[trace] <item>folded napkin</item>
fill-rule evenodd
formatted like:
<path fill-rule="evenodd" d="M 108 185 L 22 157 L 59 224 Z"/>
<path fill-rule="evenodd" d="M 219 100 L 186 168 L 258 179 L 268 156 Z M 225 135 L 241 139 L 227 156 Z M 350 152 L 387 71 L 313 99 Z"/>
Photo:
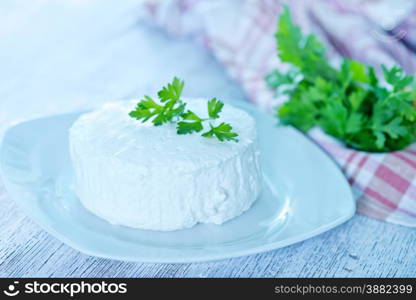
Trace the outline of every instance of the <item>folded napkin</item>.
<path fill-rule="evenodd" d="M 211 51 L 215 57 L 224 67 L 228 75 L 241 85 L 250 100 L 260 108 L 270 111 L 277 103 L 264 81 L 265 75 L 273 69 L 286 67 L 277 59 L 274 35 L 276 28 L 276 22 L 284 1 L 272 0 L 147 0 L 145 4 L 147 21 L 161 27 L 174 36 L 191 38 Z M 394 7 L 390 7 L 386 1 L 294 0 L 287 2 L 296 21 L 305 32 L 312 32 L 327 44 L 330 60 L 336 63 L 342 55 L 379 67 L 381 63 L 388 66 L 399 64 L 408 72 L 414 72 L 416 68 L 414 25 L 416 13 L 412 1 L 394 1 Z M 336 160 L 348 178 L 356 197 L 358 212 L 370 217 L 408 226 L 416 226 L 416 143 L 404 150 L 386 154 L 372 154 L 347 149 L 334 139 L 319 130 L 313 130 L 308 134 L 314 140 Z"/>

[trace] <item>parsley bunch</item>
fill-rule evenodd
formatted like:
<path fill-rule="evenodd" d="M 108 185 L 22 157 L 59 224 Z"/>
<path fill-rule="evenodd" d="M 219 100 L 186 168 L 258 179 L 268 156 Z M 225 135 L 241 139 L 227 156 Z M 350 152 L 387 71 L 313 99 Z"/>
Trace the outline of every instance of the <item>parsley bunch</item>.
<path fill-rule="evenodd" d="M 413 77 L 405 75 L 403 70 L 397 67 L 387 68 L 383 65 L 384 83 L 380 82 L 375 73 L 374 68 L 349 59 L 344 59 L 339 69 L 330 66 L 325 57 L 325 50 L 323 46 L 314 35 L 302 35 L 300 28 L 293 23 L 287 6 L 279 19 L 277 32 L 275 36 L 277 41 L 279 57 L 282 61 L 290 64 L 291 68 L 285 73 L 276 70 L 270 73 L 266 78 L 267 85 L 275 90 L 278 95 L 287 95 L 289 100 L 277 109 L 277 116 L 283 124 L 291 125 L 305 132 L 315 126 L 319 126 L 327 133 L 339 139 L 347 146 L 358 150 L 374 152 L 385 152 L 399 150 L 404 148 L 416 140 L 416 103 L 414 99 L 416 95 L 413 83 Z"/>
<path fill-rule="evenodd" d="M 181 98 L 182 91 L 184 87 L 184 81 L 175 77 L 171 83 L 161 89 L 158 93 L 159 103 L 154 100 L 149 96 L 145 96 L 137 105 L 135 109 L 129 113 L 129 116 L 143 122 L 150 120 L 156 127 L 168 123 L 176 123 L 177 134 L 189 134 L 202 131 L 204 128 L 204 122 L 209 122 L 209 130 L 201 134 L 205 138 L 215 137 L 220 141 L 237 141 L 238 134 L 232 131 L 233 127 L 229 124 L 223 122 L 216 126 L 214 125 L 214 121 L 220 118 L 220 114 L 224 105 L 223 103 L 215 98 L 208 101 L 207 105 L 208 117 L 202 118 L 190 110 L 186 110 L 186 104 Z"/>

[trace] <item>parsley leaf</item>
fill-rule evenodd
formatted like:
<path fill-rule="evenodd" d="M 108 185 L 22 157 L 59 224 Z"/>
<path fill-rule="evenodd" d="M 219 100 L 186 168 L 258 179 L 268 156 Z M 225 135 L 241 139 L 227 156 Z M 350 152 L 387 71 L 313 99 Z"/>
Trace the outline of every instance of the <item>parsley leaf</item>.
<path fill-rule="evenodd" d="M 142 122 L 145 122 L 154 116 L 157 115 L 161 114 L 163 110 L 163 106 L 160 105 L 155 102 L 152 98 L 148 96 L 144 96 L 144 99 L 139 102 L 135 110 L 129 113 L 130 116 L 138 120 L 142 120 Z"/>
<path fill-rule="evenodd" d="M 347 146 L 358 150 L 374 152 L 382 152 L 399 150 L 416 141 L 416 94 L 413 77 L 405 75 L 404 71 L 398 67 L 387 68 L 382 66 L 384 78 L 387 85 L 381 84 L 376 75 L 374 68 L 349 59 L 344 59 L 339 69 L 329 65 L 325 57 L 325 50 L 322 44 L 312 35 L 303 35 L 299 27 L 293 23 L 289 10 L 286 6 L 279 19 L 276 40 L 280 59 L 290 65 L 289 72 L 272 71 L 266 78 L 266 82 L 271 89 L 275 90 L 277 97 L 284 94 L 289 96 L 289 100 L 279 107 L 276 114 L 282 124 L 291 125 L 305 132 L 315 126 L 319 126 L 327 133 L 344 142 Z M 282 90 L 282 86 L 289 86 L 290 88 Z"/>
<path fill-rule="evenodd" d="M 219 113 L 221 112 L 224 105 L 223 103 L 215 98 L 214 98 L 209 101 L 208 102 L 208 114 L 211 119 L 215 119 L 219 118 Z"/>
<path fill-rule="evenodd" d="M 202 136 L 206 137 L 210 137 L 215 136 L 218 140 L 223 141 L 227 140 L 228 141 L 237 141 L 239 140 L 235 138 L 239 135 L 238 134 L 234 132 L 232 132 L 233 127 L 230 124 L 222 122 L 220 125 L 214 127 L 211 123 L 210 125 L 211 129 L 208 131 L 202 134 Z"/>
<path fill-rule="evenodd" d="M 325 78 L 332 78 L 336 75 L 333 69 L 328 64 L 327 60 L 325 60 L 325 47 L 318 41 L 314 35 L 303 36 L 300 28 L 293 23 L 290 12 L 286 5 L 278 21 L 278 27 L 275 36 L 278 42 L 277 46 L 279 51 L 279 56 L 281 61 L 289 63 L 299 68 L 306 77 L 313 78 L 318 75 Z"/>
<path fill-rule="evenodd" d="M 151 98 L 149 96 L 145 96 L 144 99 L 139 102 L 135 110 L 129 113 L 130 116 L 138 120 L 142 120 L 143 123 L 154 117 L 152 122 L 155 126 L 159 126 L 170 121 L 174 118 L 182 114 L 184 110 L 186 105 L 181 102 L 172 100 L 168 102 L 163 106 L 157 103 Z"/>
<path fill-rule="evenodd" d="M 389 71 L 384 65 L 382 65 L 382 69 L 384 74 L 385 80 L 393 87 L 394 91 L 398 91 L 406 87 L 411 84 L 413 80 L 413 76 L 406 76 L 404 75 L 404 71 L 396 66 L 392 67 Z"/>
<path fill-rule="evenodd" d="M 204 121 L 193 112 L 188 110 L 187 112 L 181 115 L 183 121 L 178 122 L 177 127 L 177 133 L 180 134 L 189 134 L 195 132 L 200 132 L 203 128 L 202 121 Z"/>
<path fill-rule="evenodd" d="M 161 101 L 161 102 L 165 102 L 169 100 L 173 101 L 177 101 L 180 100 L 180 99 L 184 85 L 184 81 L 182 81 L 176 77 L 174 77 L 173 81 L 166 86 L 162 88 L 163 89 L 158 92 L 158 96 Z"/>

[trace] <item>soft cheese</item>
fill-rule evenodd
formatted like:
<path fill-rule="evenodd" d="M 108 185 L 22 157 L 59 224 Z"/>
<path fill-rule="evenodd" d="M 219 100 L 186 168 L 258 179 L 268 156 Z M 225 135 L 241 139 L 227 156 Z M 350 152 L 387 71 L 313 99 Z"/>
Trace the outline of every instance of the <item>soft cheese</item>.
<path fill-rule="evenodd" d="M 220 224 L 237 216 L 249 209 L 260 193 L 261 185 L 261 178 L 255 122 L 246 112 L 226 104 L 218 122 L 227 122 L 233 125 L 234 131 L 238 133 L 239 142 L 221 142 L 214 138 L 204 138 L 199 134 L 177 135 L 174 123 L 155 127 L 151 122 L 142 123 L 132 118 L 128 114 L 135 106 L 138 100 L 108 104 L 93 112 L 82 115 L 73 125 L 70 131 L 70 151 L 76 178 L 76 191 L 82 204 L 93 213 L 114 224 L 144 229 L 161 230 L 173 230 L 187 228 L 199 223 L 211 223 Z M 201 99 L 187 100 L 187 108 L 202 116 L 206 116 L 207 102 Z"/>

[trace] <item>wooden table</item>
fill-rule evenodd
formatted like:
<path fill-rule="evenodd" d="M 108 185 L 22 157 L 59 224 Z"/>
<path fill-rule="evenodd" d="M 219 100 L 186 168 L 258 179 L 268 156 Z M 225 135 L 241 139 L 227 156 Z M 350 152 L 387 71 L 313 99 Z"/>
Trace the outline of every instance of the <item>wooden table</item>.
<path fill-rule="evenodd" d="M 118 98 L 140 96 L 144 93 L 150 93 L 177 74 L 186 80 L 186 95 L 191 96 L 217 96 L 221 98 L 244 99 L 244 95 L 235 83 L 231 82 L 221 68 L 209 54 L 186 41 L 174 42 L 155 30 L 137 23 L 137 0 L 122 1 L 124 6 L 102 1 L 99 7 L 92 1 L 69 1 L 64 4 L 55 4 L 42 1 L 21 2 L 12 0 L 4 0 L 0 5 L 0 121 L 0 134 L 14 122 L 57 113 L 61 113 L 92 106 Z M 262 254 L 208 263 L 186 264 L 146 264 L 115 261 L 87 256 L 72 249 L 49 235 L 24 215 L 4 189 L 0 181 L 0 277 L 38 276 L 83 277 L 87 276 L 130 277 L 265 277 L 304 276 L 311 277 L 356 276 L 416 276 L 416 230 L 373 220 L 362 216 L 357 216 L 337 228 L 312 239 L 281 249 Z"/>

